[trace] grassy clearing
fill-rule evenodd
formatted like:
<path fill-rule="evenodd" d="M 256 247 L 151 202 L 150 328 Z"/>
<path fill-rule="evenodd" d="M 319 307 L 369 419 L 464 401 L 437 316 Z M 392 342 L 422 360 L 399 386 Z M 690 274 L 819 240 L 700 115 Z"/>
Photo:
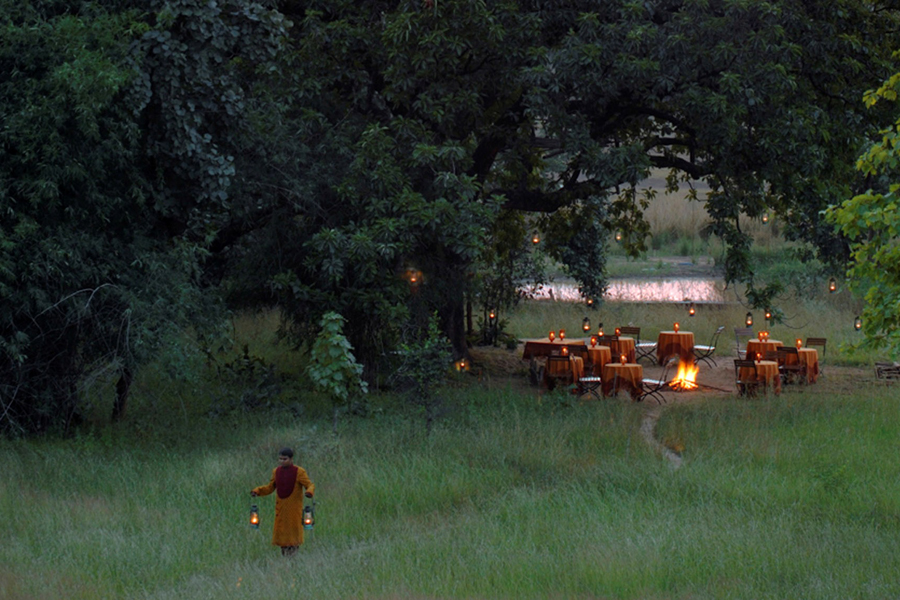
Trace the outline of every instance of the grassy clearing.
<path fill-rule="evenodd" d="M 850 396 L 783 395 L 777 398 L 665 407 L 658 425 L 659 436 L 683 444 L 683 467 L 676 469 L 652 451 L 637 433 L 646 407 L 617 401 L 565 405 L 504 384 L 488 390 L 473 380 L 449 390 L 450 411 L 430 438 L 424 438 L 422 424 L 393 411 L 370 419 L 346 419 L 337 438 L 328 433 L 327 421 L 278 419 L 272 414 L 213 420 L 196 419 L 190 427 L 170 424 L 168 433 L 141 434 L 131 424 L 66 441 L 37 440 L 0 443 L 4 477 L 0 484 L 0 512 L 6 524 L 0 555 L 0 598 L 293 598 L 300 594 L 321 598 L 548 598 L 885 598 L 900 594 L 896 573 L 900 565 L 900 469 L 893 457 L 900 418 L 894 390 L 873 387 Z M 273 502 L 262 499 L 262 530 L 248 528 L 249 489 L 264 480 L 280 444 L 294 444 L 319 489 L 317 528 L 295 560 L 285 560 L 268 544 Z"/>

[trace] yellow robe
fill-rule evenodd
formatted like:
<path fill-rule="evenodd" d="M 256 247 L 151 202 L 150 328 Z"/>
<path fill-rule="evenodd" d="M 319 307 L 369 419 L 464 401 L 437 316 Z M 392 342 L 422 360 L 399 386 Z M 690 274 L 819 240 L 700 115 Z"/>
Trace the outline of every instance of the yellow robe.
<path fill-rule="evenodd" d="M 272 545 L 284 547 L 297 546 L 303 544 L 303 533 L 302 516 L 304 504 L 304 487 L 310 494 L 314 493 L 315 487 L 303 468 L 297 467 L 298 471 L 294 487 L 289 496 L 283 498 L 276 494 L 275 515 L 273 530 Z M 265 496 L 271 494 L 276 488 L 276 472 L 281 467 L 273 469 L 271 480 L 268 484 L 252 489 L 259 496 Z"/>

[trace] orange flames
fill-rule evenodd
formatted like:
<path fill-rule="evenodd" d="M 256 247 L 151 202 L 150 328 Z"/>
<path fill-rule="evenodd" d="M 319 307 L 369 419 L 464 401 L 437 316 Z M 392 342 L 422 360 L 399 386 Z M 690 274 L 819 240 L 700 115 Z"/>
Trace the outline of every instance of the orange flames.
<path fill-rule="evenodd" d="M 696 378 L 700 368 L 694 364 L 680 361 L 678 370 L 676 375 L 670 383 L 670 387 L 674 389 L 689 390 L 697 389 L 699 387 L 696 383 Z"/>

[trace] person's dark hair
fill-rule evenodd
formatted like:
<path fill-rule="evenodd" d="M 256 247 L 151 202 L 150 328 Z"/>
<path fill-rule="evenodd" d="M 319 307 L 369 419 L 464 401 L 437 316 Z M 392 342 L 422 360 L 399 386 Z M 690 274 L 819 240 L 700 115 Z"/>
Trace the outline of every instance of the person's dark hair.
<path fill-rule="evenodd" d="M 294 454 L 293 450 L 291 448 L 285 447 L 286 448 L 282 448 L 279 452 L 279 456 L 286 456 L 290 458 L 293 458 Z"/>

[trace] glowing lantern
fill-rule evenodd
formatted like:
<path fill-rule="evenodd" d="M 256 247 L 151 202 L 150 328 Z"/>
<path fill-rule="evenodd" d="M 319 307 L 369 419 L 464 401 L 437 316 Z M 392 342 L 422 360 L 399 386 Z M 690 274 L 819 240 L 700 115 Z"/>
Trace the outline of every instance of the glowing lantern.
<path fill-rule="evenodd" d="M 627 361 L 627 356 L 624 354 L 623 353 L 620 357 L 620 361 L 622 365 L 625 365 Z"/>
<path fill-rule="evenodd" d="M 555 338 L 555 332 L 552 330 L 551 330 L 548 335 L 550 341 L 553 342 Z"/>
<path fill-rule="evenodd" d="M 303 527 L 308 530 L 312 530 L 315 522 L 315 502 L 304 506 L 303 515 Z"/>
<path fill-rule="evenodd" d="M 621 335 L 621 331 L 619 327 L 615 328 L 615 334 L 617 337 Z"/>
<path fill-rule="evenodd" d="M 540 239 L 539 234 L 535 231 L 532 236 L 532 240 L 533 245 L 536 245 L 540 243 Z"/>
<path fill-rule="evenodd" d="M 251 528 L 258 529 L 259 527 L 260 521 L 258 507 L 256 504 L 252 504 L 250 510 L 250 524 Z"/>
<path fill-rule="evenodd" d="M 673 326 L 676 333 L 680 332 L 679 331 L 680 326 L 678 322 L 675 322 Z"/>
<path fill-rule="evenodd" d="M 829 284 L 828 288 L 830 293 L 832 293 L 836 292 L 836 281 L 834 277 L 829 278 Z"/>
<path fill-rule="evenodd" d="M 567 356 L 569 355 L 569 351 L 568 346 L 564 346 L 561 348 L 561 352 L 562 356 Z"/>
<path fill-rule="evenodd" d="M 753 324 L 753 317 L 751 312 L 747 312 L 745 319 L 745 323 L 747 327 L 751 327 Z"/>
<path fill-rule="evenodd" d="M 690 317 L 691 317 L 695 316 L 696 310 L 695 311 L 695 306 L 693 302 L 691 302 L 689 306 L 688 312 Z"/>
<path fill-rule="evenodd" d="M 771 320 L 772 316 L 770 309 L 766 309 L 765 315 L 765 319 L 768 321 Z"/>
<path fill-rule="evenodd" d="M 564 341 L 565 337 L 565 329 L 560 329 L 559 332 L 559 338 L 561 342 Z"/>
<path fill-rule="evenodd" d="M 598 340 L 597 336 L 593 336 L 593 334 L 590 338 L 590 344 L 592 348 L 596 346 L 598 341 Z"/>
<path fill-rule="evenodd" d="M 761 353 L 756 353 L 756 358 L 757 362 L 760 362 L 761 360 Z"/>
<path fill-rule="evenodd" d="M 767 224 L 769 220 L 769 215 L 767 212 L 762 215 L 762 222 L 763 224 Z"/>
<path fill-rule="evenodd" d="M 860 331 L 862 326 L 861 317 L 857 315 L 854 321 L 854 328 L 856 331 Z"/>
<path fill-rule="evenodd" d="M 589 318 L 585 317 L 582 322 L 582 328 L 585 334 L 591 329 L 591 323 Z"/>
<path fill-rule="evenodd" d="M 615 236 L 615 238 L 616 242 L 620 242 L 622 239 L 622 232 L 620 231 L 616 231 Z"/>
<path fill-rule="evenodd" d="M 795 341 L 796 347 L 798 350 L 802 348 L 802 340 L 799 338 L 798 337 Z"/>

